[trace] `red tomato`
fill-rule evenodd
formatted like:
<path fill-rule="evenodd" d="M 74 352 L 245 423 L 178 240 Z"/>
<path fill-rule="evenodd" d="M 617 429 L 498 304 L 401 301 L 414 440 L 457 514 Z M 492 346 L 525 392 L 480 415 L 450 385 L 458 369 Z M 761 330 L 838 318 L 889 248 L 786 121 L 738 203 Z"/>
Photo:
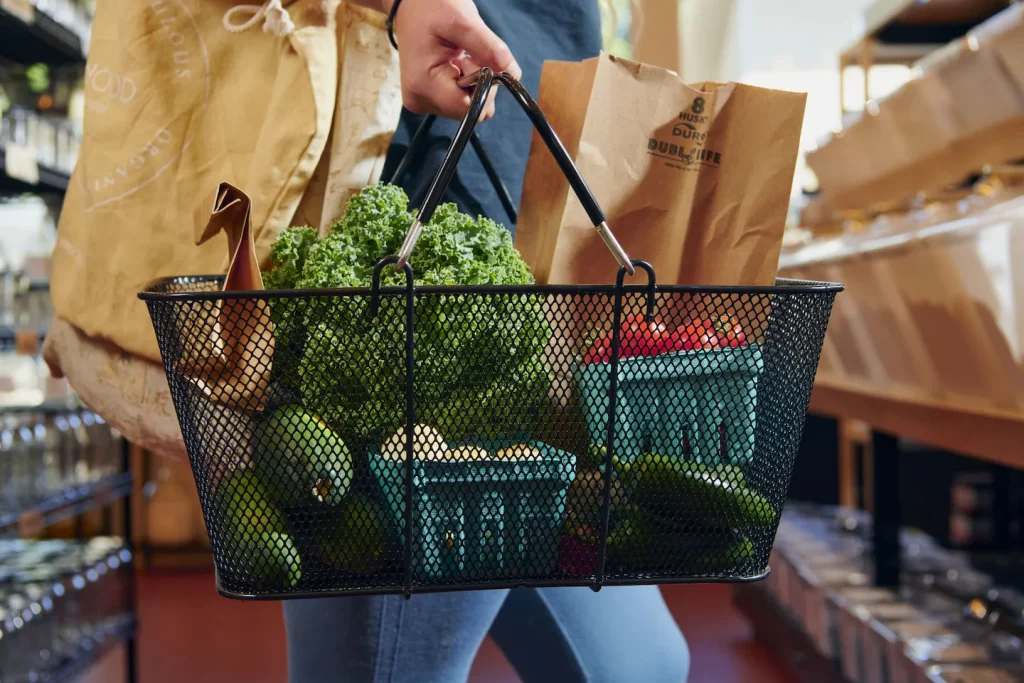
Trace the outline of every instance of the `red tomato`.
<path fill-rule="evenodd" d="M 658 320 L 647 321 L 643 315 L 629 314 L 624 319 L 620 327 L 620 358 L 639 356 L 647 356 L 659 354 L 667 351 L 668 334 L 665 325 Z"/>
<path fill-rule="evenodd" d="M 609 362 L 611 359 L 611 351 L 612 341 L 610 337 L 603 335 L 595 340 L 584 356 L 583 360 L 583 364 L 589 364 L 603 362 Z"/>
<path fill-rule="evenodd" d="M 700 336 L 696 345 L 695 348 L 702 350 L 708 350 L 718 348 L 722 345 L 717 334 L 712 331 L 704 331 Z"/>
<path fill-rule="evenodd" d="M 737 327 L 726 334 L 722 344 L 731 348 L 739 348 L 747 346 L 747 342 L 745 334 L 741 328 Z"/>
<path fill-rule="evenodd" d="M 667 350 L 672 352 L 688 350 L 692 350 L 694 347 L 693 337 L 689 330 L 677 329 L 668 335 L 667 346 Z"/>
<path fill-rule="evenodd" d="M 736 317 L 722 315 L 716 322 L 715 326 L 721 347 L 737 348 L 746 346 L 747 344 L 745 333 L 740 323 Z"/>

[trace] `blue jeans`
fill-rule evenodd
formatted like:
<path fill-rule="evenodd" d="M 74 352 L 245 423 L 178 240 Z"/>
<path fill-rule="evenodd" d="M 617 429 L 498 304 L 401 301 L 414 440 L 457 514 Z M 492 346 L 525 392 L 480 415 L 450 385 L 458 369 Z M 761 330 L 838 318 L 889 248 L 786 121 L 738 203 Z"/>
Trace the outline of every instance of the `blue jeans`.
<path fill-rule="evenodd" d="M 605 588 L 597 594 L 586 588 L 521 589 L 415 595 L 408 601 L 397 595 L 314 599 L 285 602 L 284 611 L 287 632 L 290 683 L 458 683 L 466 681 L 477 649 L 489 632 L 525 683 L 685 683 L 690 659 L 685 641 L 656 586 Z"/>

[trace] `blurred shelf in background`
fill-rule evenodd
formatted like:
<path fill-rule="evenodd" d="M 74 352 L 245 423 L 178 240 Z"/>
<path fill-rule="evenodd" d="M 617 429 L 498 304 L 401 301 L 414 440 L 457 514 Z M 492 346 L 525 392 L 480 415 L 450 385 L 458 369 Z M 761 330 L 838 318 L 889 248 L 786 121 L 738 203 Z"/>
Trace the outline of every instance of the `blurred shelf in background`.
<path fill-rule="evenodd" d="M 1013 4 L 1012 0 L 931 0 L 923 2 L 919 0 L 876 0 L 865 7 L 864 14 L 866 31 L 864 38 L 872 39 L 883 44 L 944 44 L 962 36 L 982 22 Z"/>
<path fill-rule="evenodd" d="M 70 181 L 70 176 L 64 173 L 39 164 L 35 159 L 25 160 L 28 155 L 20 151 L 16 153 L 22 157 L 17 163 L 16 169 L 8 160 L 8 154 L 6 148 L 0 148 L 0 194 L 12 194 L 50 192 L 66 192 Z"/>
<path fill-rule="evenodd" d="M 70 487 L 49 496 L 40 502 L 23 509 L 0 513 L 0 537 L 12 535 L 28 538 L 37 536 L 46 528 L 57 524 L 64 520 L 90 511 L 108 506 L 129 495 L 132 490 L 132 477 L 130 472 L 122 472 L 102 478 L 94 482 Z"/>
<path fill-rule="evenodd" d="M 39 63 L 60 64 L 83 62 L 85 58 L 82 40 L 73 29 L 52 18 L 45 12 L 38 9 L 28 0 L 1 0 L 0 10 L 0 56 L 14 62 L 25 64 Z"/>

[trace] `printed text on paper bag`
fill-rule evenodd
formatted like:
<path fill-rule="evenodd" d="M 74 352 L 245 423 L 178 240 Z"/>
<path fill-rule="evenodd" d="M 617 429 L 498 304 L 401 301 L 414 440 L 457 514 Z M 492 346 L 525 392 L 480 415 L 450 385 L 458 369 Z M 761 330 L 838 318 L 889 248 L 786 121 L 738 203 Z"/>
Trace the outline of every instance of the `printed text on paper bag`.
<path fill-rule="evenodd" d="M 694 170 L 700 166 L 718 167 L 721 162 L 721 153 L 704 146 L 707 136 L 707 128 L 710 122 L 710 117 L 704 113 L 706 104 L 705 97 L 696 97 L 688 111 L 680 112 L 678 119 L 671 129 L 671 139 L 648 138 L 648 154 L 665 159 L 668 166 L 682 170 Z"/>

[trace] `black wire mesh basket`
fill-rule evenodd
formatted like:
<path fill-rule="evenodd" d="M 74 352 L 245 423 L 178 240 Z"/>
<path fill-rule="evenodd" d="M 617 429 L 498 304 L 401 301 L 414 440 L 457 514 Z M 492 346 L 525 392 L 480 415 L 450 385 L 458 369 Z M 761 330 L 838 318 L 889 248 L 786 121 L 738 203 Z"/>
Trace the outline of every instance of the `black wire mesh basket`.
<path fill-rule="evenodd" d="M 139 295 L 148 304 L 210 535 L 220 593 L 232 597 L 273 599 L 368 593 L 411 593 L 524 586 L 593 586 L 685 582 L 749 581 L 764 577 L 796 455 L 823 339 L 838 285 L 780 280 L 774 287 L 697 287 L 657 285 L 650 265 L 628 259 L 611 234 L 597 203 L 533 100 L 513 78 L 483 70 L 468 113 L 398 255 L 377 263 L 371 288 L 222 292 L 223 277 L 183 277 L 159 281 Z M 432 216 L 495 80 L 505 85 L 530 116 L 620 265 L 615 286 L 416 286 L 408 260 L 422 227 Z M 228 364 L 220 346 L 227 332 L 245 340 L 244 350 Z M 393 269 L 405 273 L 404 286 L 384 286 L 381 277 Z M 646 272 L 646 281 L 626 282 L 638 269 Z"/>

